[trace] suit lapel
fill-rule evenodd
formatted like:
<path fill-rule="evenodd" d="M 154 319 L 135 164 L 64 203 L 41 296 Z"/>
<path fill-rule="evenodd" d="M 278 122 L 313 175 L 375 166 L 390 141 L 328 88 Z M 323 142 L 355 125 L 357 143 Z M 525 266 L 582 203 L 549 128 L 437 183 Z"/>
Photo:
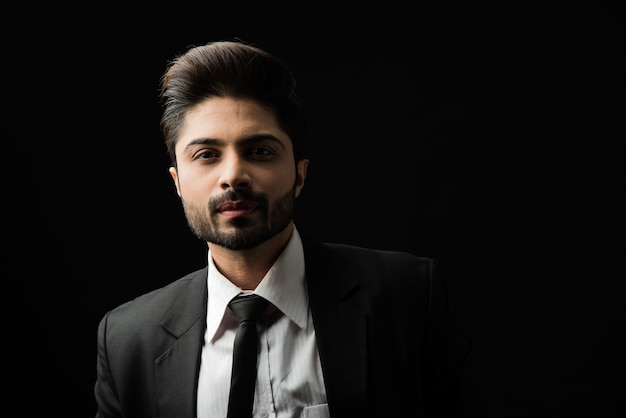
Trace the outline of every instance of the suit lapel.
<path fill-rule="evenodd" d="M 305 255 L 310 304 L 318 345 L 331 417 L 344 417 L 365 416 L 367 371 L 367 320 L 364 301 L 358 289 L 358 283 L 332 258 L 332 252 L 329 248 L 303 240 Z"/>
<path fill-rule="evenodd" d="M 197 383 L 201 350 L 206 324 L 206 307 L 207 293 L 206 280 L 207 270 L 206 268 L 192 274 L 184 287 L 161 322 L 162 330 L 175 338 L 173 342 L 155 362 L 157 393 L 158 405 L 161 418 L 192 418 L 196 416 Z"/>

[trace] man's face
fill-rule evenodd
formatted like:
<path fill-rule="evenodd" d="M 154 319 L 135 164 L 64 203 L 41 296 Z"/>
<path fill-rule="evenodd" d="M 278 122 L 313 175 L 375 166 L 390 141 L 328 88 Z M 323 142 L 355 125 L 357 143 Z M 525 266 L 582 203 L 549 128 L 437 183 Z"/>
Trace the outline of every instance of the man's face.
<path fill-rule="evenodd" d="M 240 250 L 252 248 L 282 232 L 291 223 L 295 198 L 300 194 L 305 180 L 308 161 L 304 160 L 299 162 L 296 170 L 291 140 L 279 127 L 273 113 L 255 101 L 228 97 L 220 97 L 206 100 L 190 110 L 185 116 L 179 139 L 176 145 L 177 168 L 171 167 L 170 171 L 183 205 L 190 228 L 201 240 L 234 250 Z"/>

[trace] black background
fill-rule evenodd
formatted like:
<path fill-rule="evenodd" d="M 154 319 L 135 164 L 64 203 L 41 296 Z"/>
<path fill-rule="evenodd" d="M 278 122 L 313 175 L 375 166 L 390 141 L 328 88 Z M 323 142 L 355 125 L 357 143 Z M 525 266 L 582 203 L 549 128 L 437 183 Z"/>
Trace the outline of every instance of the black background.
<path fill-rule="evenodd" d="M 167 61 L 188 47 L 213 40 L 242 38 L 282 57 L 293 70 L 310 117 L 310 170 L 297 214 L 299 228 L 326 241 L 338 241 L 437 257 L 446 265 L 451 291 L 475 344 L 473 385 L 479 395 L 468 408 L 469 417 L 624 417 L 623 275 L 615 269 L 622 253 L 616 207 L 624 189 L 617 180 L 619 143 L 623 141 L 623 15 L 609 2 L 512 2 L 440 2 L 430 7 L 398 2 L 365 3 L 294 2 L 279 6 L 261 2 L 223 4 L 181 2 L 132 6 L 107 1 L 70 5 L 24 3 L 4 12 L 3 44 L 4 222 L 3 234 L 5 331 L 5 378 L 13 416 L 39 416 L 50 411 L 68 417 L 93 416 L 97 323 L 105 312 L 120 303 L 173 280 L 205 263 L 205 246 L 190 234 L 167 170 L 169 164 L 159 130 L 158 81 Z"/>

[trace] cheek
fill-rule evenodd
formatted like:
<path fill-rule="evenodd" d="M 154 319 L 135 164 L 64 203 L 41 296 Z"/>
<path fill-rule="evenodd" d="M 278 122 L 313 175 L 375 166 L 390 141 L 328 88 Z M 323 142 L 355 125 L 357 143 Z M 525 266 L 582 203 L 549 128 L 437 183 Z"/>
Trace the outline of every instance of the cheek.
<path fill-rule="evenodd" d="M 199 198 L 206 197 L 212 189 L 213 180 L 209 174 L 205 173 L 199 173 L 189 169 L 178 170 L 179 190 L 182 196 L 188 200 L 193 200 L 197 197 Z"/>
<path fill-rule="evenodd" d="M 295 182 L 295 170 L 283 170 L 278 173 L 276 171 L 267 173 L 267 175 L 257 179 L 257 191 L 263 191 L 275 197 L 282 197 L 286 192 L 292 188 Z"/>

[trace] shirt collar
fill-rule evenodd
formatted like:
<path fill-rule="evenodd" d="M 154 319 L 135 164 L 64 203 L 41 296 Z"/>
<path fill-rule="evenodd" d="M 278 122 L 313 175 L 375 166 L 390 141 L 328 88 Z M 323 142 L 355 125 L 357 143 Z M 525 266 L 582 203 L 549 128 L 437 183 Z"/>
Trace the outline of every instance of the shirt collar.
<path fill-rule="evenodd" d="M 265 298 L 301 328 L 305 329 L 308 323 L 308 292 L 305 281 L 305 275 L 304 256 L 301 238 L 295 226 L 293 232 L 283 251 L 263 278 L 253 293 Z M 243 291 L 231 282 L 216 268 L 209 251 L 208 256 L 208 279 L 207 334 L 210 342 L 219 337 L 217 333 L 224 318 L 228 304 L 233 298 Z"/>

